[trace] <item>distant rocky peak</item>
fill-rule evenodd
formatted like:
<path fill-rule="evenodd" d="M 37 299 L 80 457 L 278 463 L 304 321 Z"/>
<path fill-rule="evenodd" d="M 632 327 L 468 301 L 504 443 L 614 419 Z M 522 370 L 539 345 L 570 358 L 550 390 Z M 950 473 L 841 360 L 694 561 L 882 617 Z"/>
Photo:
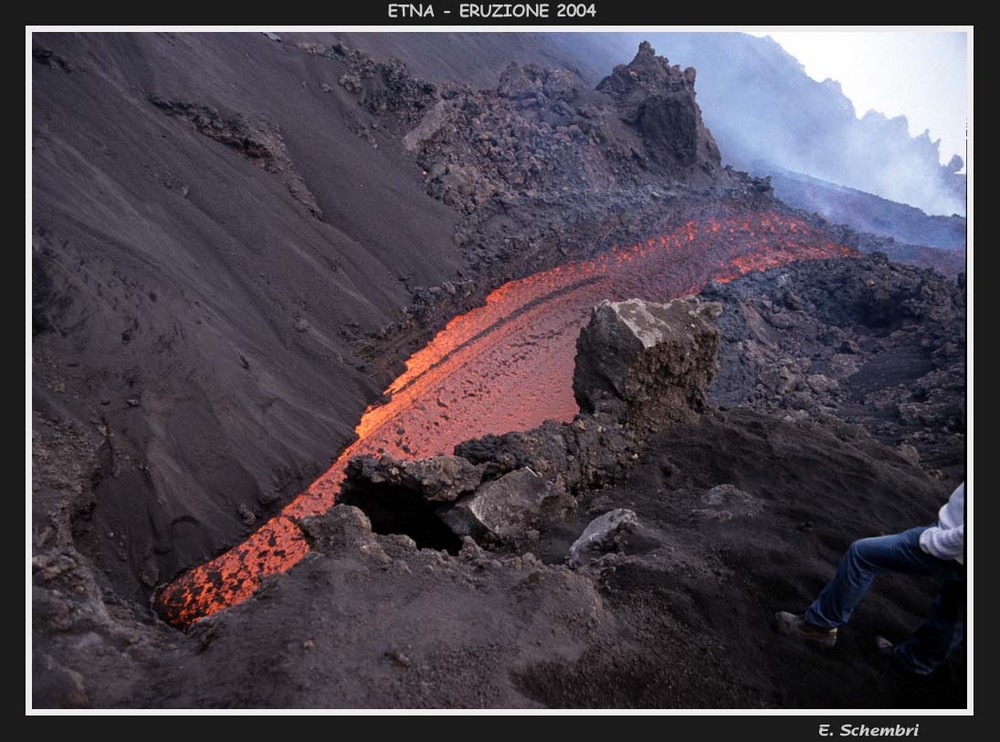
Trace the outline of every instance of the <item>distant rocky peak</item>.
<path fill-rule="evenodd" d="M 657 55 L 648 41 L 642 41 L 634 58 L 628 65 L 619 65 L 597 85 L 596 90 L 609 96 L 615 103 L 622 121 L 634 129 L 640 135 L 649 156 L 654 162 L 671 169 L 698 166 L 707 174 L 717 172 L 721 165 L 721 156 L 713 137 L 704 124 L 695 97 L 694 87 L 696 75 L 694 68 L 681 69 L 678 65 L 671 66 L 667 58 Z"/>
<path fill-rule="evenodd" d="M 620 102 L 625 102 L 636 94 L 645 95 L 658 93 L 688 91 L 693 95 L 696 72 L 694 68 L 689 67 L 683 70 L 677 65 L 671 66 L 668 59 L 663 56 L 657 56 L 655 50 L 648 41 L 642 41 L 632 61 L 627 65 L 617 65 L 611 74 L 603 79 L 597 86 L 598 91 L 606 93 Z"/>

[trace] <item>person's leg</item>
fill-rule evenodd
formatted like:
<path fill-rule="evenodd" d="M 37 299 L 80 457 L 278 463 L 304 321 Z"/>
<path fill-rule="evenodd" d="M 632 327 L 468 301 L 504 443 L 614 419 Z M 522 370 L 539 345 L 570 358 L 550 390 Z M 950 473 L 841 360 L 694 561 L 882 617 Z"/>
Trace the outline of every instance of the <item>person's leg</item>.
<path fill-rule="evenodd" d="M 836 627 L 847 622 L 855 608 L 870 587 L 875 575 L 888 571 L 911 574 L 933 574 L 940 568 L 940 560 L 922 551 L 919 545 L 919 536 L 929 526 L 919 526 L 897 534 L 860 539 L 852 543 L 840 562 L 836 574 L 806 611 L 804 618 L 806 623 L 815 627 L 827 629 Z"/>
<path fill-rule="evenodd" d="M 964 612 L 964 591 L 965 583 L 963 579 L 948 579 L 944 584 L 933 604 L 929 615 L 920 627 L 905 641 L 895 647 L 894 654 L 908 669 L 920 674 L 928 674 L 944 664 L 950 654 L 963 640 Z"/>

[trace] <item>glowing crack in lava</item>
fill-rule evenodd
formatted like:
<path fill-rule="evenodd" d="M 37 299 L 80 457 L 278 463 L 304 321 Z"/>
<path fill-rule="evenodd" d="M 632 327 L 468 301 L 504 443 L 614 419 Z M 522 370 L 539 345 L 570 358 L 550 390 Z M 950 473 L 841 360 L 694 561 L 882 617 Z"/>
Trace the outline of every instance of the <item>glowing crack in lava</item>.
<path fill-rule="evenodd" d="M 181 628 L 226 607 L 242 602 L 255 592 L 265 576 L 286 571 L 304 557 L 309 547 L 295 520 L 325 512 L 334 502 L 350 458 L 367 453 L 389 453 L 398 457 L 420 458 L 452 452 L 454 445 L 470 438 L 532 428 L 547 420 L 570 421 L 579 412 L 572 390 L 576 339 L 596 303 L 636 298 L 662 302 L 694 292 L 711 280 L 728 281 L 750 271 L 767 269 L 798 260 L 857 255 L 855 251 L 834 243 L 810 225 L 772 212 L 685 223 L 672 232 L 626 248 L 615 248 L 592 259 L 571 263 L 505 284 L 488 295 L 484 305 L 453 319 L 430 343 L 408 359 L 406 370 L 388 387 L 385 402 L 368 408 L 356 429 L 358 437 L 323 475 L 246 541 L 214 559 L 180 576 L 155 597 L 156 610 L 170 623 Z"/>

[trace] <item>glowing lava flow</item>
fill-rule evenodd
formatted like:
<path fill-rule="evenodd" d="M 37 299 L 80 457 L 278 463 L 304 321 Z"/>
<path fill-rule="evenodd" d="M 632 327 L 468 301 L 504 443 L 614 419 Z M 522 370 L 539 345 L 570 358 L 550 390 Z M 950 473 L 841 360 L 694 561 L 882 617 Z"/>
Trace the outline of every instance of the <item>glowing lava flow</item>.
<path fill-rule="evenodd" d="M 168 622 L 183 628 L 202 618 L 252 596 L 265 576 L 285 571 L 302 559 L 309 548 L 295 520 L 325 512 L 334 503 L 349 459 L 360 454 L 385 452 L 401 457 L 418 458 L 451 452 L 456 443 L 487 434 L 529 429 L 548 419 L 568 422 L 579 412 L 571 390 L 576 338 L 599 301 L 633 298 L 663 301 L 694 292 L 711 280 L 727 281 L 750 271 L 771 268 L 795 261 L 857 254 L 804 223 L 774 213 L 754 214 L 684 224 L 673 233 L 507 283 L 488 295 L 485 305 L 453 319 L 427 346 L 410 357 L 406 370 L 387 390 L 388 402 L 368 408 L 357 427 L 358 440 L 346 449 L 328 471 L 244 543 L 174 580 L 156 596 L 156 608 Z"/>

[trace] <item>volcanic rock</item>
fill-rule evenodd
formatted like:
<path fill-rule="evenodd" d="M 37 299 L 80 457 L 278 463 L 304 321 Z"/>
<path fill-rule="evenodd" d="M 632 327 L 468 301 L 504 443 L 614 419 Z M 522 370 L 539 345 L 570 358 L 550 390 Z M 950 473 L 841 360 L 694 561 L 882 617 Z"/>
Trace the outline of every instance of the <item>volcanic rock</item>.
<path fill-rule="evenodd" d="M 455 448 L 455 453 L 475 463 L 486 464 L 503 473 L 527 467 L 571 494 L 592 486 L 616 480 L 637 457 L 643 445 L 642 436 L 604 413 L 596 415 L 582 414 L 569 424 L 547 421 L 537 428 L 498 435 L 491 434 L 459 443 Z"/>
<path fill-rule="evenodd" d="M 583 566 L 598 556 L 616 548 L 623 535 L 634 530 L 638 522 L 634 510 L 618 508 L 607 512 L 591 521 L 580 536 L 570 547 L 568 561 L 570 566 L 575 567 Z"/>
<path fill-rule="evenodd" d="M 720 484 L 707 491 L 701 498 L 702 507 L 691 510 L 691 515 L 695 517 L 722 520 L 729 520 L 737 516 L 750 517 L 761 511 L 762 505 L 755 497 L 731 484 Z"/>
<path fill-rule="evenodd" d="M 578 353 L 573 382 L 574 393 L 582 411 L 602 411 L 639 429 L 656 431 L 673 422 L 694 420 L 705 407 L 707 387 L 717 371 L 715 356 L 719 333 L 714 324 L 722 309 L 718 303 L 703 303 L 695 299 L 683 299 L 664 304 L 634 300 L 602 303 L 594 308 L 590 322 L 580 334 L 577 343 Z"/>
<path fill-rule="evenodd" d="M 485 466 L 478 466 L 456 456 L 442 456 L 416 461 L 398 461 L 391 457 L 378 458 L 365 454 L 349 461 L 338 502 L 360 508 L 370 520 L 373 529 L 380 534 L 405 534 L 421 547 L 440 549 L 456 554 L 461 547 L 460 537 L 469 533 L 469 529 L 453 528 L 441 516 L 442 509 L 464 493 L 471 493 L 481 482 Z"/>
<path fill-rule="evenodd" d="M 622 120 L 636 129 L 640 134 L 650 156 L 656 162 L 667 165 L 701 165 L 707 171 L 721 167 L 721 156 L 713 138 L 702 122 L 700 110 L 695 100 L 694 85 L 697 71 L 690 67 L 682 71 L 678 65 L 670 66 L 667 58 L 657 56 L 650 42 L 642 41 L 634 59 L 627 65 L 616 65 L 612 74 L 601 81 L 596 89 L 611 96 L 617 102 Z"/>
<path fill-rule="evenodd" d="M 312 547 L 323 553 L 336 553 L 340 551 L 355 551 L 361 553 L 367 553 L 380 548 L 372 528 L 370 520 L 361 509 L 344 503 L 338 503 L 321 518 L 305 518 L 300 525 L 304 535 Z"/>
<path fill-rule="evenodd" d="M 564 204 L 568 192 L 576 199 L 586 198 L 579 183 L 609 187 L 644 185 L 662 188 L 664 175 L 675 181 L 708 186 L 725 183 L 735 185 L 741 177 L 721 167 L 719 150 L 703 122 L 694 94 L 695 70 L 674 68 L 645 41 L 631 64 L 619 66 L 594 89 L 587 89 L 567 70 L 513 62 L 502 70 L 497 87 L 480 90 L 443 84 L 429 96 L 397 100 L 396 112 L 407 111 L 407 120 L 416 123 L 403 136 L 403 145 L 416 155 L 422 167 L 428 193 L 466 214 L 473 223 L 499 213 L 508 218 L 506 206 L 549 203 L 556 193 Z M 586 209 L 603 208 L 595 202 Z"/>
<path fill-rule="evenodd" d="M 808 415 L 832 415 L 863 426 L 889 447 L 911 446 L 929 471 L 953 469 L 965 443 L 965 276 L 949 277 L 935 271 L 892 263 L 879 253 L 854 259 L 804 262 L 774 271 L 749 275 L 729 284 L 713 283 L 702 292 L 702 297 L 720 303 L 724 309 L 718 321 L 720 373 L 713 379 L 708 394 L 709 403 L 722 406 L 749 405 L 761 410 Z"/>
<path fill-rule="evenodd" d="M 574 500 L 563 491 L 526 467 L 508 473 L 496 480 L 485 484 L 473 495 L 442 515 L 459 535 L 475 535 L 475 531 L 484 529 L 500 539 L 511 539 L 523 536 L 543 519 L 552 520 L 576 506 Z M 478 530 L 473 523 L 479 524 Z"/>
<path fill-rule="evenodd" d="M 387 485 L 416 493 L 422 498 L 430 502 L 452 502 L 464 494 L 472 493 L 481 483 L 486 466 L 474 465 L 461 457 L 444 455 L 420 460 L 398 460 L 390 456 L 378 458 L 370 455 L 355 457 L 349 464 L 348 479 L 354 484 L 363 481 L 371 485 Z M 349 485 L 340 498 L 340 502 L 349 502 L 353 496 Z"/>

